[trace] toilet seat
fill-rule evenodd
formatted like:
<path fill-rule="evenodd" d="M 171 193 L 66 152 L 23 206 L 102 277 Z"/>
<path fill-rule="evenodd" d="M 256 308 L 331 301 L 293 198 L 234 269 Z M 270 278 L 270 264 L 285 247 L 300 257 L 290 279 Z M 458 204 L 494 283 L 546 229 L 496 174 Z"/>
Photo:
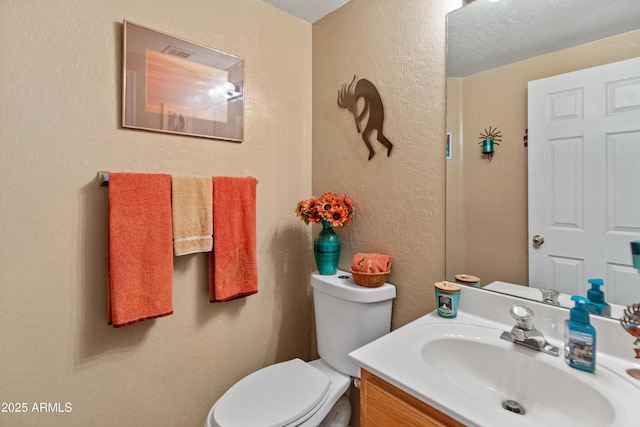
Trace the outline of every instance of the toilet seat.
<path fill-rule="evenodd" d="M 242 379 L 229 389 L 217 402 L 210 411 L 208 419 L 209 425 L 225 427 L 243 427 L 250 426 L 281 427 L 296 426 L 308 419 L 325 404 L 328 397 L 331 383 L 329 377 L 319 370 L 299 359 L 294 359 L 289 361 L 276 364 L 259 370 Z"/>

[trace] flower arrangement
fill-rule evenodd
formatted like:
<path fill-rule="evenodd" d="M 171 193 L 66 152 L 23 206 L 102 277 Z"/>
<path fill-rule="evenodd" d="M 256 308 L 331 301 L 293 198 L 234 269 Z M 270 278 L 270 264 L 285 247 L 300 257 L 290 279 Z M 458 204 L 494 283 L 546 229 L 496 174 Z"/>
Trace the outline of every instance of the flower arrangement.
<path fill-rule="evenodd" d="M 354 212 L 354 208 L 352 203 L 345 193 L 341 199 L 336 193 L 330 192 L 325 192 L 318 198 L 314 196 L 307 200 L 303 200 L 298 203 L 295 211 L 296 215 L 308 225 L 310 223 L 327 222 L 334 227 L 349 225 Z"/>

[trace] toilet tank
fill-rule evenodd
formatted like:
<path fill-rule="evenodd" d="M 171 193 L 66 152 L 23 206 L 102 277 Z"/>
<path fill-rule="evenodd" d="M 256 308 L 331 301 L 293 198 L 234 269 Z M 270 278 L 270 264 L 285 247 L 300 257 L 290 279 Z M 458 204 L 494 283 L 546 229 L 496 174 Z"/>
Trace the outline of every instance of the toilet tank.
<path fill-rule="evenodd" d="M 317 343 L 317 349 L 321 358 L 335 369 L 345 374 L 355 377 L 359 377 L 359 367 L 347 356 L 350 352 L 369 343 L 390 332 L 392 308 L 392 302 L 396 295 L 395 286 L 386 283 L 376 288 L 369 288 L 356 285 L 350 273 L 338 270 L 336 275 L 321 275 L 317 272 L 312 273 L 310 283 L 313 289 Z"/>

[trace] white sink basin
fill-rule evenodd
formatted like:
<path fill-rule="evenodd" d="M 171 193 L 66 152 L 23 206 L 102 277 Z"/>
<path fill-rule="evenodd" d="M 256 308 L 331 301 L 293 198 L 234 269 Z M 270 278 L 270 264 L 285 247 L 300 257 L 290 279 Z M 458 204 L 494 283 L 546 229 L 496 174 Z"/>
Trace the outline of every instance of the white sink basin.
<path fill-rule="evenodd" d="M 640 381 L 631 378 L 625 371 L 631 368 L 640 369 L 640 365 L 634 357 L 632 342 L 616 320 L 593 317 L 592 321 L 597 331 L 597 365 L 595 373 L 580 371 L 567 365 L 562 354 L 556 357 L 503 340 L 499 336 L 514 325 L 509 310 L 513 304 L 529 305 L 535 313 L 535 325 L 553 346 L 562 347 L 563 329 L 569 311 L 556 307 L 528 302 L 517 298 L 470 287 L 462 287 L 457 318 L 445 320 L 434 311 L 415 320 L 369 344 L 349 354 L 358 365 L 440 411 L 471 427 L 538 427 L 542 426 L 623 427 L 638 425 L 637 410 L 640 399 Z M 506 409 L 501 405 L 508 400 L 514 401 L 525 411 L 522 415 Z"/>
<path fill-rule="evenodd" d="M 579 425 L 583 427 L 599 427 L 612 424 L 615 419 L 614 408 L 607 397 L 586 380 L 594 374 L 578 372 L 566 366 L 562 359 L 521 347 L 500 339 L 501 330 L 477 325 L 445 322 L 423 325 L 408 330 L 402 340 L 402 346 L 408 350 L 407 354 L 416 366 L 430 371 L 444 383 L 456 388 L 456 395 L 462 393 L 485 402 L 488 407 L 503 411 L 503 402 L 510 401 L 507 406 L 521 417 L 534 419 L 542 425 Z M 611 387 L 617 382 L 624 386 L 624 381 L 608 373 Z"/>

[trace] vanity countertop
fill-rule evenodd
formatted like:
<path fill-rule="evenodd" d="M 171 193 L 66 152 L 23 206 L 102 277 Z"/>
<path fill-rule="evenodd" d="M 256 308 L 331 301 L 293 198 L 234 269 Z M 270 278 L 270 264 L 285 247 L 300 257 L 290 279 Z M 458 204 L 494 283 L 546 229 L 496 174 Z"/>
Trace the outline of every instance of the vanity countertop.
<path fill-rule="evenodd" d="M 639 359 L 634 359 L 633 338 L 624 331 L 618 322 L 611 319 L 593 318 L 592 322 L 598 331 L 596 373 L 582 372 L 569 367 L 562 356 L 564 321 L 569 313 L 565 309 L 463 286 L 461 293 L 459 310 L 456 319 L 448 319 L 438 316 L 435 310 L 369 344 L 354 351 L 350 355 L 360 367 L 365 369 L 431 406 L 469 426 L 488 426 L 504 425 L 537 427 L 544 424 L 539 416 L 544 416 L 547 423 L 552 415 L 554 425 L 570 425 L 577 420 L 564 412 L 583 408 L 587 417 L 594 407 L 571 398 L 573 387 L 592 390 L 593 402 L 605 400 L 603 408 L 607 422 L 599 426 L 629 426 L 637 422 L 636 406 L 640 398 L 640 382 L 627 375 L 626 370 L 630 368 L 640 369 Z M 434 361 L 433 356 L 425 355 L 427 334 L 441 335 L 449 341 L 464 337 L 456 331 L 480 331 L 511 365 L 517 359 L 531 361 L 535 369 L 542 369 L 547 377 L 552 372 L 548 386 L 551 391 L 563 388 L 556 378 L 566 378 L 570 384 L 560 399 L 544 400 L 545 391 L 533 396 L 532 390 L 545 390 L 546 385 L 517 384 L 520 403 L 530 411 L 524 415 L 518 415 L 503 409 L 495 389 L 483 391 L 484 380 L 472 378 L 481 368 L 457 367 L 454 362 Z M 561 357 L 555 357 L 498 339 L 501 331 L 509 331 L 514 323 L 508 311 L 515 304 L 531 307 L 535 314 L 535 325 L 545 336 L 549 342 L 561 349 Z M 484 362 L 482 352 L 466 357 L 449 353 L 437 357 L 454 360 L 480 360 L 480 367 Z M 517 380 L 511 371 L 509 378 L 505 378 L 505 389 L 513 389 Z M 472 336 L 469 347 L 452 346 L 451 349 L 476 348 Z M 523 376 L 538 377 L 537 372 L 522 372 Z M 431 339 L 429 345 L 440 345 L 436 339 Z M 426 366 L 424 359 L 430 359 L 432 366 Z M 568 405 L 552 409 L 550 405 Z"/>

